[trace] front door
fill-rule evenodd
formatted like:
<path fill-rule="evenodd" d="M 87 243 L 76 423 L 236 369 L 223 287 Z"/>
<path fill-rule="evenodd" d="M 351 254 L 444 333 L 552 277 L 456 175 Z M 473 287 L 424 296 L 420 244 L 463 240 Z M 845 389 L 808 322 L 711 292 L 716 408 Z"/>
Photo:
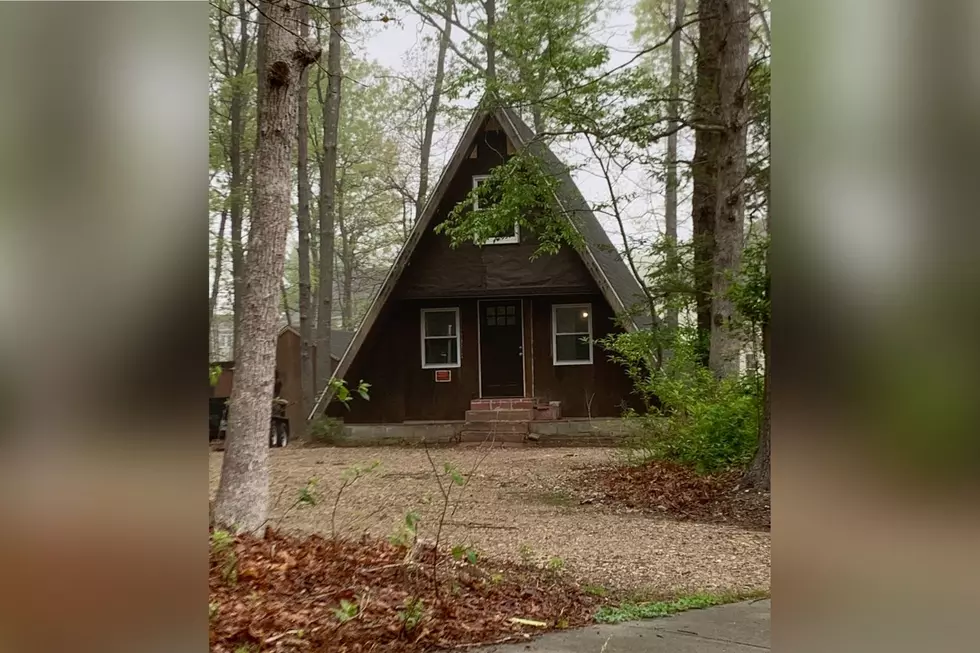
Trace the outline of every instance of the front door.
<path fill-rule="evenodd" d="M 523 326 L 521 300 L 479 301 L 480 321 L 481 387 L 483 397 L 524 397 Z"/>

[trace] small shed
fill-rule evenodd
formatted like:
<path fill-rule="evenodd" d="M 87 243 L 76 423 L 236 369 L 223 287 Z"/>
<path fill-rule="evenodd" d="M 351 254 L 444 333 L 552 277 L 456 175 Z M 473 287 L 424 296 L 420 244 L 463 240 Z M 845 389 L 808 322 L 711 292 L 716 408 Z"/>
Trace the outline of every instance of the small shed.
<path fill-rule="evenodd" d="M 300 336 L 298 330 L 290 326 L 281 327 L 277 338 L 276 361 L 276 382 L 279 396 L 287 401 L 286 415 L 294 429 L 306 419 L 301 407 L 302 398 L 301 375 Z M 214 364 L 221 365 L 222 373 L 216 385 L 210 388 L 210 413 L 220 412 L 226 400 L 230 397 L 234 378 L 234 361 L 224 361 Z M 331 336 L 331 361 L 335 369 L 349 344 L 353 334 L 345 331 L 333 330 Z M 314 367 L 316 371 L 316 348 L 314 345 L 312 353 Z"/>

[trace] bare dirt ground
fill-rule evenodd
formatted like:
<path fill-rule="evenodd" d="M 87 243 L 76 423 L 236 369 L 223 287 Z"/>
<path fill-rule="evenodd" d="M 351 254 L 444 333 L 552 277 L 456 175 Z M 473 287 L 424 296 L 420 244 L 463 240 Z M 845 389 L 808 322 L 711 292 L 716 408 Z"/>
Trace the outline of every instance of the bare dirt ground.
<path fill-rule="evenodd" d="M 469 545 L 483 556 L 515 561 L 528 559 L 559 566 L 583 582 L 621 590 L 642 590 L 651 592 L 768 590 L 770 582 L 770 534 L 727 525 L 680 522 L 642 514 L 625 514 L 599 506 L 581 504 L 566 488 L 583 470 L 614 460 L 615 450 L 578 448 L 512 449 L 434 448 L 429 451 L 445 487 L 450 483 L 443 466 L 448 462 L 467 476 L 476 467 L 462 493 L 454 486 L 453 497 L 440 542 L 448 546 Z M 292 448 L 272 451 L 272 525 L 282 529 L 330 534 L 334 502 L 346 469 L 380 460 L 380 466 L 345 490 L 336 508 L 336 531 L 350 536 L 365 533 L 385 537 L 395 532 L 411 510 L 422 516 L 419 537 L 434 539 L 443 501 L 435 474 L 423 448 Z M 213 497 L 220 473 L 221 453 L 210 453 L 210 489 Z M 316 505 L 296 502 L 309 480 L 315 479 Z"/>

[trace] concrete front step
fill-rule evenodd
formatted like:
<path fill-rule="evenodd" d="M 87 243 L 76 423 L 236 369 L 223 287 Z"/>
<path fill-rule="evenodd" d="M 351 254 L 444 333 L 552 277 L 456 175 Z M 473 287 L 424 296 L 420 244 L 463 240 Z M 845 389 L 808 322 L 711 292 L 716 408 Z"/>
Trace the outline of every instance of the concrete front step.
<path fill-rule="evenodd" d="M 492 421 L 478 421 L 469 421 L 464 424 L 463 430 L 468 431 L 506 433 L 512 433 L 525 434 L 529 432 L 528 421 L 502 421 L 498 422 Z"/>
<path fill-rule="evenodd" d="M 498 431 L 493 432 L 481 430 L 465 430 L 460 433 L 459 442 L 462 444 L 487 443 L 510 445 L 522 444 L 526 442 L 527 433 L 502 433 Z"/>
<path fill-rule="evenodd" d="M 465 418 L 467 422 L 481 421 L 486 422 L 497 422 L 528 421 L 534 418 L 535 411 L 529 408 L 527 409 L 503 409 L 481 410 L 470 410 L 465 412 Z"/>

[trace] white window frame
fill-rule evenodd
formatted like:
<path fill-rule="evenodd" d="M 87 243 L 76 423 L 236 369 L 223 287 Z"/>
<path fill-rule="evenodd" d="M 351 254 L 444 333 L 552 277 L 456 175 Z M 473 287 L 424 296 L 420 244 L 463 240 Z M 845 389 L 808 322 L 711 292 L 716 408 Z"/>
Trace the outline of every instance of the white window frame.
<path fill-rule="evenodd" d="M 443 369 L 460 368 L 462 355 L 461 344 L 460 321 L 460 312 L 458 307 L 438 307 L 421 309 L 420 314 L 420 346 L 422 369 Z M 425 341 L 429 339 L 447 340 L 454 337 L 456 341 L 457 361 L 454 363 L 440 363 L 430 364 L 426 362 L 425 353 Z M 427 336 L 425 332 L 425 317 L 427 313 L 446 313 L 451 311 L 455 314 L 455 336 L 433 336 Z"/>
<path fill-rule="evenodd" d="M 552 349 L 553 365 L 557 366 L 580 365 L 592 365 L 594 356 L 593 351 L 594 346 L 593 335 L 593 325 L 591 304 L 586 303 L 582 304 L 552 304 Z M 585 310 L 588 314 L 588 320 L 589 360 L 578 360 L 560 361 L 557 357 L 557 337 L 560 335 L 574 335 L 583 336 L 587 334 L 579 332 L 558 334 L 557 329 L 557 313 L 558 309 L 570 309 Z"/>
<path fill-rule="evenodd" d="M 515 222 L 514 227 L 514 235 L 494 238 L 489 238 L 484 244 L 492 245 L 513 244 L 520 244 L 520 235 L 519 224 Z M 489 175 L 474 175 L 472 179 L 472 186 L 474 190 L 478 187 L 479 183 L 489 178 Z M 473 210 L 478 211 L 480 210 L 479 202 L 478 198 L 474 198 L 473 206 Z"/>

